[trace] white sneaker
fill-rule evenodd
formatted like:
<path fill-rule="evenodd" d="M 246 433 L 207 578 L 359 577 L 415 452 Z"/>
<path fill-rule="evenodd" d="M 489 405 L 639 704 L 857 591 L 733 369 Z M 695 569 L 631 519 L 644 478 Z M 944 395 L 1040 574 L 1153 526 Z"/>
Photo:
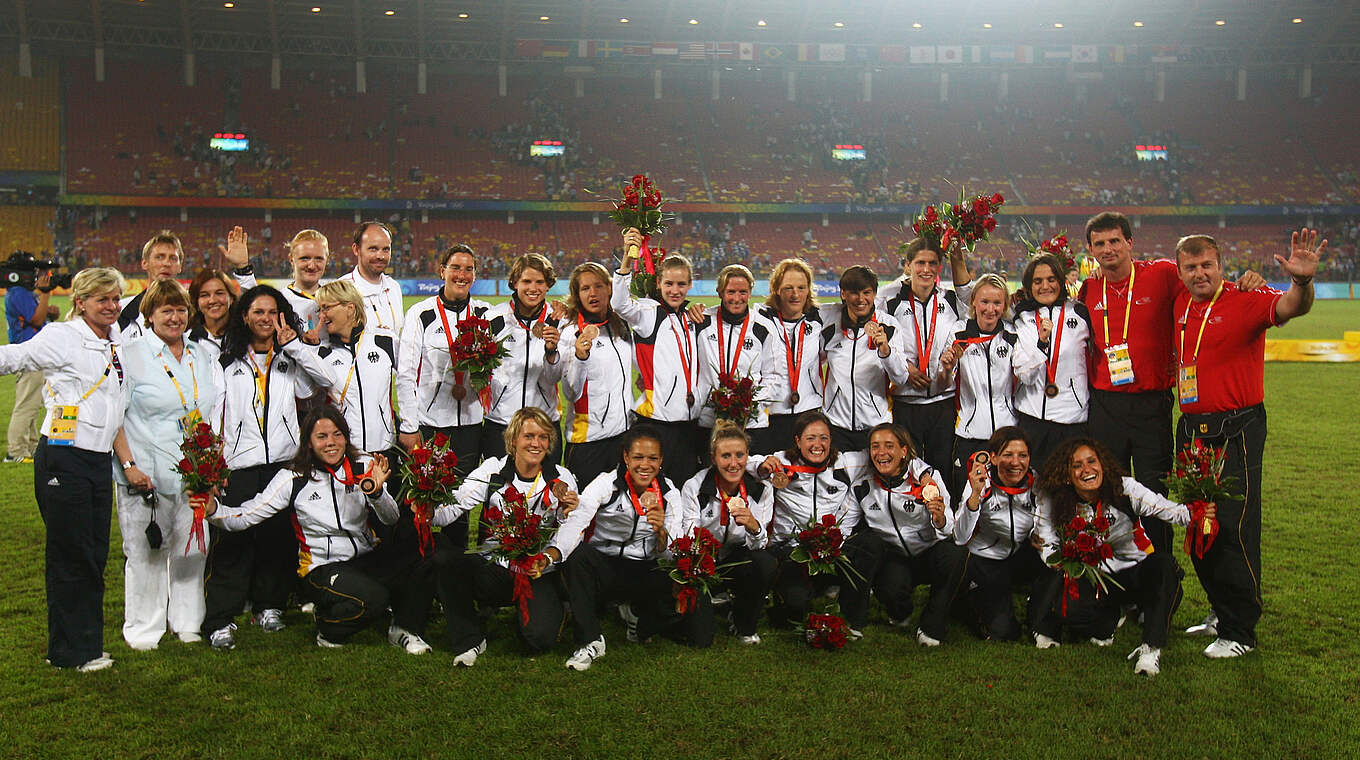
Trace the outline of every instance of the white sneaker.
<path fill-rule="evenodd" d="M 406 653 L 413 655 L 422 655 L 431 652 L 432 648 L 420 636 L 395 625 L 390 625 L 388 631 L 388 639 L 391 644 L 404 649 Z M 486 645 L 483 641 L 483 650 Z"/>
<path fill-rule="evenodd" d="M 761 643 L 761 638 L 758 634 L 744 635 L 738 637 L 739 642 L 745 645 L 756 645 Z"/>
<path fill-rule="evenodd" d="M 1197 636 L 1217 637 L 1218 616 L 1212 610 L 1200 623 L 1189 627 L 1185 631 L 1186 635 Z"/>
<path fill-rule="evenodd" d="M 305 614 L 315 615 L 315 603 L 311 602 L 307 602 L 300 607 L 300 611 Z"/>
<path fill-rule="evenodd" d="M 847 626 L 847 641 L 858 641 L 863 639 L 864 635 L 862 631 Z"/>
<path fill-rule="evenodd" d="M 1089 639 L 1090 643 L 1099 647 L 1110 647 L 1114 642 L 1114 637 L 1112 636 L 1106 639 L 1101 639 L 1093 637 Z"/>
<path fill-rule="evenodd" d="M 716 607 L 730 604 L 732 600 L 730 593 L 726 591 L 724 591 L 710 597 L 712 606 Z"/>
<path fill-rule="evenodd" d="M 937 647 L 941 645 L 941 641 L 927 634 L 922 630 L 918 628 L 916 632 L 916 640 L 918 644 L 924 647 Z"/>
<path fill-rule="evenodd" d="M 184 631 L 177 634 L 180 641 L 187 644 L 197 643 L 202 642 L 203 638 L 198 632 L 188 631 Z"/>
<path fill-rule="evenodd" d="M 76 670 L 81 673 L 89 673 L 103 670 L 113 666 L 114 662 L 105 652 L 101 657 L 95 658 L 77 666 Z"/>
<path fill-rule="evenodd" d="M 345 644 L 332 642 L 326 639 L 322 634 L 318 633 L 315 640 L 318 647 L 323 648 L 335 649 L 336 648 L 342 648 Z"/>
<path fill-rule="evenodd" d="M 1202 651 L 1205 656 L 1214 659 L 1221 659 L 1238 657 L 1253 651 L 1254 647 L 1249 646 L 1242 643 L 1221 638 L 1218 638 Z"/>
<path fill-rule="evenodd" d="M 137 643 L 127 642 L 129 648 L 135 651 L 155 651 L 158 647 L 158 640 L 157 642 L 145 643 Z"/>
<path fill-rule="evenodd" d="M 605 638 L 602 636 L 577 650 L 565 663 L 567 668 L 578 671 L 588 670 L 596 659 L 603 657 L 606 653 Z"/>
<path fill-rule="evenodd" d="M 1056 648 L 1060 646 L 1060 641 L 1057 640 L 1040 633 L 1034 634 L 1036 648 L 1043 649 Z"/>
<path fill-rule="evenodd" d="M 228 651 L 234 649 L 236 645 L 234 634 L 237 628 L 236 623 L 229 623 L 229 624 L 214 631 L 210 636 L 210 645 L 213 649 L 221 651 Z"/>
<path fill-rule="evenodd" d="M 463 652 L 455 657 L 453 661 L 455 666 L 472 667 L 480 654 L 484 653 L 487 647 L 487 642 L 484 638 L 478 645 Z"/>
<path fill-rule="evenodd" d="M 1158 675 L 1160 671 L 1160 659 L 1161 649 L 1143 643 L 1126 658 L 1135 661 L 1134 675 L 1145 675 L 1149 677 Z"/>
<path fill-rule="evenodd" d="M 266 632 L 278 632 L 285 629 L 286 625 L 283 621 L 283 613 L 281 609 L 264 609 L 251 620 L 258 625 Z"/>
<path fill-rule="evenodd" d="M 632 610 L 630 604 L 624 603 L 618 606 L 618 613 L 626 628 L 626 640 L 631 643 L 639 643 L 639 639 L 637 633 L 639 618 Z"/>

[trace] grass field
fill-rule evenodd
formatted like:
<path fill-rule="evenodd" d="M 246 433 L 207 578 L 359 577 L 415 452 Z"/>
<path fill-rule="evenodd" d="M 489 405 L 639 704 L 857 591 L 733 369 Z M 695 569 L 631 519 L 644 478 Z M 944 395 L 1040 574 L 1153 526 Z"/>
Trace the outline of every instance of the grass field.
<path fill-rule="evenodd" d="M 1124 656 L 1140 642 L 1136 624 L 1122 628 L 1112 649 L 1070 644 L 1056 650 L 980 642 L 958 627 L 940 650 L 923 650 L 876 615 L 863 640 L 836 654 L 808 651 L 789 633 L 762 630 L 763 644 L 746 648 L 721 635 L 711 651 L 695 652 L 667 642 L 627 645 L 618 624 L 605 628 L 610 653 L 586 674 L 566 671 L 567 636 L 552 654 L 529 659 L 513 640 L 507 610 L 493 619 L 490 649 L 472 669 L 453 669 L 437 617 L 428 632 L 435 654 L 414 659 L 389 646 L 377 631 L 362 634 L 345 650 L 317 650 L 308 617 L 291 611 L 288 630 L 271 636 L 243 626 L 237 651 L 225 655 L 167 640 L 158 652 L 131 652 L 120 639 L 122 579 L 116 521 L 107 577 L 105 641 L 118 665 L 99 674 L 81 675 L 44 666 L 43 528 L 33 501 L 30 466 L 1 465 L 0 608 L 0 757 L 647 757 L 893 757 L 909 755 L 986 757 L 1360 757 L 1360 573 L 1354 556 L 1357 430 L 1360 365 L 1270 364 L 1266 371 L 1270 432 L 1266 454 L 1263 564 L 1266 605 L 1258 652 L 1234 661 L 1211 662 L 1198 654 L 1206 641 L 1173 634 L 1157 679 L 1135 678 Z M 1360 303 L 1319 302 L 1314 313 L 1274 333 L 1280 337 L 1339 338 L 1343 328 L 1360 329 Z M 1195 624 L 1208 609 L 1191 570 L 1176 625 Z M 0 380 L 0 409 L 12 403 L 12 379 Z"/>

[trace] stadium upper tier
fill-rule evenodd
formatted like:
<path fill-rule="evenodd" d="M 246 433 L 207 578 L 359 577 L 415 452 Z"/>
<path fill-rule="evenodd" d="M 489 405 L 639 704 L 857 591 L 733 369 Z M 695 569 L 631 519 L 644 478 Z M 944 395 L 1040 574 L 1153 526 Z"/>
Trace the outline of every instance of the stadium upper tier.
<path fill-rule="evenodd" d="M 999 191 L 1030 205 L 1280 204 L 1360 201 L 1354 155 L 1360 155 L 1359 117 L 1346 98 L 1321 96 L 1299 102 L 1292 82 L 1258 79 L 1244 102 L 1235 101 L 1231 82 L 1188 79 L 1168 82 L 1166 100 L 1157 103 L 1143 78 L 1074 85 L 1053 71 L 1011 76 L 1006 100 L 997 99 L 994 73 L 965 71 L 950 78 L 949 99 L 940 103 L 938 83 L 891 73 L 875 75 L 872 102 L 863 102 L 847 73 L 801 78 L 796 103 L 777 72 L 728 76 L 714 100 L 709 79 L 668 78 L 657 101 L 650 76 L 585 81 L 583 97 L 576 97 L 573 79 L 511 75 L 506 98 L 497 95 L 495 77 L 430 75 L 429 95 L 417 95 L 413 74 L 369 75 L 368 93 L 356 93 L 350 72 L 284 69 L 282 90 L 270 89 L 267 69 L 251 68 L 228 72 L 200 65 L 195 87 L 184 87 L 179 65 L 110 61 L 105 82 L 96 82 L 89 60 L 67 59 L 64 76 L 67 154 L 64 171 L 68 192 L 140 195 L 581 200 L 616 193 L 618 179 L 643 170 L 660 180 L 666 196 L 691 202 L 840 202 L 853 200 L 916 203 L 954 195 L 958 186 Z M 226 127 L 250 135 L 251 151 L 228 155 L 206 149 L 207 136 Z M 563 158 L 532 157 L 529 144 L 537 138 L 563 141 Z M 1139 162 L 1132 146 L 1152 142 L 1168 146 L 1168 161 Z M 840 143 L 862 144 L 868 157 L 861 161 L 833 161 L 830 147 Z"/>

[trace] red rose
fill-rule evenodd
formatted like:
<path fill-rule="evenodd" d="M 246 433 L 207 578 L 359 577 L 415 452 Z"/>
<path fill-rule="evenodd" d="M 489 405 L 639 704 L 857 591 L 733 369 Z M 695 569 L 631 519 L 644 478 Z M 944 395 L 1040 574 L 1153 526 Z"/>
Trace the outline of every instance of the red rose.
<path fill-rule="evenodd" d="M 203 478 L 208 478 L 212 476 L 213 472 L 213 468 L 210 462 L 205 461 L 198 464 L 196 470 L 198 475 Z"/>
<path fill-rule="evenodd" d="M 995 218 L 989 217 L 984 224 L 985 228 L 988 232 L 992 231 L 996 228 L 997 224 Z"/>
<path fill-rule="evenodd" d="M 1075 533 L 1079 532 L 1085 529 L 1087 524 L 1086 520 L 1079 515 L 1072 519 L 1068 526 L 1070 532 Z"/>
<path fill-rule="evenodd" d="M 1071 559 L 1077 557 L 1077 551 L 1075 545 L 1071 542 L 1065 542 L 1062 547 L 1061 552 L 1064 559 Z"/>
<path fill-rule="evenodd" d="M 1002 194 L 998 192 L 993 194 L 991 198 L 991 204 L 994 206 L 998 206 L 1004 204 L 1004 198 Z"/>
<path fill-rule="evenodd" d="M 439 484 L 446 486 L 453 486 L 457 484 L 457 474 L 451 472 L 445 474 L 439 478 Z"/>
<path fill-rule="evenodd" d="M 834 515 L 830 514 L 826 514 L 821 519 L 821 525 L 829 527 L 834 526 L 836 522 Z"/>
<path fill-rule="evenodd" d="M 716 570 L 716 563 L 712 555 L 706 555 L 699 561 L 699 571 L 706 575 L 712 575 Z"/>
<path fill-rule="evenodd" d="M 688 575 L 691 571 L 693 564 L 693 559 L 688 556 L 682 556 L 677 561 L 677 567 L 683 574 Z"/>
<path fill-rule="evenodd" d="M 423 492 L 428 492 L 434 490 L 436 484 L 434 480 L 428 476 L 424 475 L 420 475 L 417 479 L 416 484 L 416 489 Z"/>
<path fill-rule="evenodd" d="M 1097 517 L 1092 521 L 1091 526 L 1097 532 L 1103 533 L 1109 530 L 1109 521 L 1102 515 Z"/>
<path fill-rule="evenodd" d="M 207 449 L 213 445 L 214 441 L 211 433 L 197 433 L 193 439 L 194 445 L 201 449 Z"/>
<path fill-rule="evenodd" d="M 1099 551 L 1101 559 L 1109 560 L 1113 558 L 1114 554 L 1112 547 L 1108 544 L 1102 544 Z"/>
<path fill-rule="evenodd" d="M 188 472 L 193 470 L 193 465 L 188 458 L 184 458 L 180 460 L 177 466 L 180 471 Z"/>
<path fill-rule="evenodd" d="M 1097 556 L 1089 555 L 1081 557 L 1081 561 L 1086 565 L 1094 567 L 1098 565 L 1101 559 Z"/>
<path fill-rule="evenodd" d="M 1078 551 L 1082 553 L 1086 553 L 1092 551 L 1095 547 L 1095 539 L 1090 533 L 1082 533 L 1077 535 L 1075 543 Z"/>
<path fill-rule="evenodd" d="M 673 553 L 686 554 L 691 551 L 693 542 L 691 538 L 687 537 L 683 537 L 676 540 L 672 548 Z"/>
<path fill-rule="evenodd" d="M 423 466 L 427 464 L 432 454 L 431 450 L 424 448 L 416 448 L 411 453 L 411 460 L 418 466 Z"/>
<path fill-rule="evenodd" d="M 439 432 L 433 437 L 432 444 L 435 448 L 442 448 L 448 445 L 449 441 L 449 437 L 445 433 Z"/>
<path fill-rule="evenodd" d="M 441 456 L 440 463 L 443 467 L 452 469 L 456 467 L 458 462 L 458 456 L 452 451 L 447 451 Z"/>
<path fill-rule="evenodd" d="M 498 523 L 503 519 L 503 515 L 500 509 L 495 506 L 487 506 L 484 510 L 484 516 L 487 521 L 493 523 Z"/>

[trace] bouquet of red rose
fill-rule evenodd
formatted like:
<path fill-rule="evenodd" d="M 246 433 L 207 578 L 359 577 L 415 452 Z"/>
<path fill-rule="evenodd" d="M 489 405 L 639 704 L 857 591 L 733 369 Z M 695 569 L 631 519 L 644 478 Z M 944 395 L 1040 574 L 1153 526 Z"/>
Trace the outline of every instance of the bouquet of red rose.
<path fill-rule="evenodd" d="M 719 565 L 716 558 L 722 544 L 706 528 L 696 527 L 691 534 L 675 539 L 670 546 L 671 556 L 661 559 L 659 563 L 673 581 L 673 591 L 676 601 L 676 612 L 683 615 L 690 611 L 697 604 L 699 591 L 711 596 L 711 588 L 726 580 L 720 570 L 740 563 Z"/>
<path fill-rule="evenodd" d="M 1173 470 L 1165 479 L 1170 498 L 1185 504 L 1190 512 L 1190 520 L 1187 526 L 1184 548 L 1187 553 L 1201 559 L 1212 545 L 1219 531 L 1218 519 L 1206 517 L 1208 503 L 1241 498 L 1232 489 L 1236 479 L 1222 475 L 1226 459 L 1224 448 L 1206 445 L 1201 439 L 1195 439 L 1178 452 Z"/>
<path fill-rule="evenodd" d="M 1060 548 L 1046 558 L 1047 564 L 1062 571 L 1064 575 L 1064 590 L 1062 600 L 1062 612 L 1066 614 L 1067 600 L 1079 598 L 1078 580 L 1085 577 L 1096 589 L 1098 594 L 1107 593 L 1110 584 L 1122 588 L 1101 565 L 1102 561 L 1113 558 L 1113 549 L 1109 542 L 1110 524 L 1098 506 L 1094 519 L 1088 520 L 1079 514 L 1066 524 L 1060 527 L 1061 539 Z"/>
<path fill-rule="evenodd" d="M 1065 232 L 1053 236 L 1036 244 L 1022 238 L 1022 242 L 1029 252 L 1030 257 L 1047 253 L 1056 256 L 1068 272 L 1077 270 L 1077 255 L 1071 247 Z M 1061 277 L 1062 273 L 1056 273 Z"/>
<path fill-rule="evenodd" d="M 184 456 L 175 466 L 175 471 L 181 475 L 193 515 L 190 537 L 185 549 L 186 556 L 192 544 L 197 541 L 200 552 L 206 552 L 204 526 L 205 513 L 210 493 L 225 487 L 229 473 L 223 453 L 224 441 L 206 422 L 200 422 L 187 432 L 179 447 Z"/>
<path fill-rule="evenodd" d="M 750 376 L 738 378 L 720 373 L 718 385 L 710 392 L 708 402 L 713 408 L 717 419 L 730 420 L 743 428 L 756 414 L 755 394 L 762 388 L 756 385 Z"/>
<path fill-rule="evenodd" d="M 449 437 L 441 432 L 428 441 L 423 441 L 411 450 L 402 466 L 401 473 L 405 494 L 405 498 L 413 513 L 413 521 L 418 535 L 420 551 L 423 557 L 432 545 L 431 520 L 434 511 L 438 506 L 452 502 L 454 493 L 460 479 L 455 469 L 459 457 L 451 450 Z"/>
<path fill-rule="evenodd" d="M 486 553 L 494 557 L 507 560 L 513 577 L 512 599 L 517 602 L 523 623 L 527 624 L 529 619 L 528 603 L 533 597 L 530 574 L 532 567 L 541 559 L 556 530 L 554 524 L 544 525 L 545 516 L 537 513 L 528 507 L 526 495 L 510 484 L 502 494 L 502 504 L 489 503 L 480 514 L 484 544 L 468 551 L 472 553 Z M 548 506 L 549 492 L 545 490 L 543 497 L 545 510 Z"/>
<path fill-rule="evenodd" d="M 995 215 L 1004 203 L 1004 197 L 1000 194 L 968 196 L 965 191 L 961 191 L 958 201 L 927 205 L 914 220 L 911 227 L 914 234 L 929 241 L 940 250 L 947 253 L 955 246 L 970 252 L 994 230 L 997 224 Z M 905 244 L 898 249 L 900 253 L 906 248 Z"/>
<path fill-rule="evenodd" d="M 790 556 L 795 561 L 804 565 L 809 575 L 829 574 L 841 571 L 853 583 L 852 575 L 862 579 L 862 575 L 856 570 L 842 551 L 844 537 L 835 515 L 825 514 L 819 521 L 815 520 L 797 534 L 798 544 L 793 549 Z"/>
<path fill-rule="evenodd" d="M 490 322 L 480 317 L 472 316 L 458 323 L 458 335 L 451 344 L 451 369 L 460 375 L 460 384 L 455 386 L 455 396 L 462 400 L 457 391 L 463 387 L 462 382 L 466 382 L 472 389 L 478 392 L 484 407 L 490 407 L 489 383 L 492 372 L 499 367 L 507 351 L 492 333 Z"/>
<path fill-rule="evenodd" d="M 643 235 L 644 239 L 634 263 L 634 272 L 629 291 L 636 297 L 658 297 L 656 282 L 656 265 L 665 254 L 664 249 L 654 253 L 647 245 L 651 237 L 663 233 L 672 217 L 661 210 L 664 200 L 654 182 L 644 174 L 633 175 L 632 181 L 622 189 L 622 198 L 611 201 L 613 208 L 609 213 L 610 219 L 622 229 L 635 228 Z"/>
<path fill-rule="evenodd" d="M 805 640 L 809 646 L 816 649 L 839 650 L 843 648 L 847 642 L 850 629 L 847 622 L 838 614 L 831 610 L 821 613 L 810 613 L 805 623 Z"/>

